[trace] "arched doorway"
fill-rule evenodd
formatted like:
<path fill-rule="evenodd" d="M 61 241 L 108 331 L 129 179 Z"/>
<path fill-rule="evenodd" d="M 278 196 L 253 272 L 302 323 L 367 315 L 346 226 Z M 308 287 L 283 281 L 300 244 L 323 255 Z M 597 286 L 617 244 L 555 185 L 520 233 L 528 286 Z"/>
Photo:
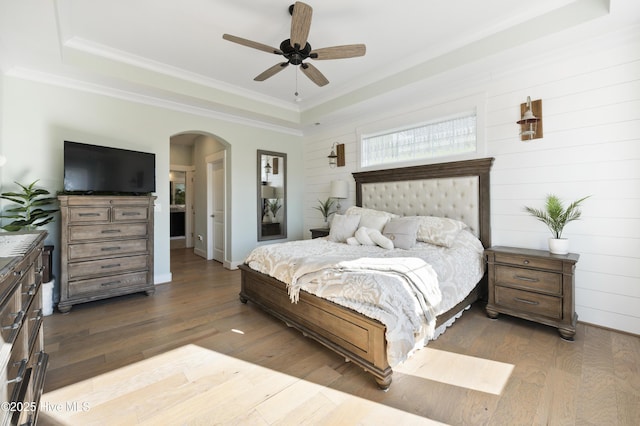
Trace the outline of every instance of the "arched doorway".
<path fill-rule="evenodd" d="M 225 263 L 226 256 L 228 220 L 226 212 L 227 208 L 227 183 L 228 179 L 227 152 L 230 148 L 229 144 L 215 135 L 200 131 L 185 131 L 170 137 L 170 173 L 184 171 L 184 175 L 175 174 L 185 179 L 184 187 L 178 183 L 170 185 L 172 189 L 172 200 L 185 201 L 184 205 L 172 204 L 170 208 L 175 216 L 176 228 L 181 228 L 180 217 L 184 215 L 185 235 L 182 240 L 187 250 L 192 248 L 195 254 L 209 260 L 213 259 Z M 171 248 L 181 248 L 181 244 L 174 243 L 174 236 L 171 241 Z M 184 196 L 179 190 L 177 198 L 173 189 L 185 190 Z M 173 222 L 170 227 L 174 227 Z"/>

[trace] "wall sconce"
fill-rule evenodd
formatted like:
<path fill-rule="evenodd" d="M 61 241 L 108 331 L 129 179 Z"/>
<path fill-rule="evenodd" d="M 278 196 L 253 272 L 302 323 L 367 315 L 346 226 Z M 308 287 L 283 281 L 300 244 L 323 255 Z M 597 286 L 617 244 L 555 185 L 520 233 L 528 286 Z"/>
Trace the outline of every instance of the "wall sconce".
<path fill-rule="evenodd" d="M 527 102 L 520 105 L 521 120 L 517 121 L 521 129 L 520 133 L 522 141 L 543 138 L 542 117 L 542 107 L 541 100 L 532 101 L 528 95 Z"/>
<path fill-rule="evenodd" d="M 336 207 L 338 215 L 341 213 L 341 207 L 340 200 L 348 198 L 348 183 L 343 180 L 332 180 L 330 188 L 330 197 L 338 200 Z"/>
<path fill-rule="evenodd" d="M 331 168 L 335 168 L 336 166 L 341 167 L 345 165 L 344 144 L 339 144 L 336 142 L 334 142 L 331 149 L 330 155 L 328 156 L 329 160 L 329 164 Z"/>

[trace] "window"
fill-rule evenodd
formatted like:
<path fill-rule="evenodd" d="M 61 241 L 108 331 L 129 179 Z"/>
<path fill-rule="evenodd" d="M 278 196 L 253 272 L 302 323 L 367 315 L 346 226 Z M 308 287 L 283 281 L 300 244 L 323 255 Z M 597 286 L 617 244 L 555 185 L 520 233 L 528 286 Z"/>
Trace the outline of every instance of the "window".
<path fill-rule="evenodd" d="M 391 132 L 362 136 L 360 146 L 360 166 L 364 168 L 393 163 L 401 163 L 445 157 L 457 156 L 476 152 L 478 147 L 477 140 L 477 127 L 476 112 L 474 111 L 444 119 L 437 120 L 417 126 L 398 130 Z"/>

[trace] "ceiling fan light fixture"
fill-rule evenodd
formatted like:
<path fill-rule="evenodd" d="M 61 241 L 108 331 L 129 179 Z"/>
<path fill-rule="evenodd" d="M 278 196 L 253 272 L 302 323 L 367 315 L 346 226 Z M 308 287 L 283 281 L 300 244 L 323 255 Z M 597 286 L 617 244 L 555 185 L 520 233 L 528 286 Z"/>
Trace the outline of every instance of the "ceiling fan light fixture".
<path fill-rule="evenodd" d="M 302 67 L 303 73 L 320 88 L 329 83 L 328 79 L 314 66 L 304 61 L 310 58 L 315 60 L 342 59 L 364 56 L 366 49 L 365 44 L 359 44 L 335 46 L 313 50 L 307 39 L 311 24 L 313 10 L 311 6 L 299 1 L 289 6 L 289 12 L 292 16 L 291 23 L 290 37 L 282 42 L 279 49 L 261 43 L 227 34 L 223 34 L 223 39 L 265 52 L 284 56 L 287 61 L 271 67 L 257 76 L 254 80 L 263 81 L 271 77 L 290 64 Z"/>

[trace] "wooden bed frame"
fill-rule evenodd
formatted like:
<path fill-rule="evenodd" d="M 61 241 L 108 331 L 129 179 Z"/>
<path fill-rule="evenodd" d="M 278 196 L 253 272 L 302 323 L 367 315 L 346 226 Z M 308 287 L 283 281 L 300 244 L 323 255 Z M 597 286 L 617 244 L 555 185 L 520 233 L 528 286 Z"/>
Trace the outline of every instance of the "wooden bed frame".
<path fill-rule="evenodd" d="M 240 299 L 242 303 L 253 302 L 265 311 L 320 343 L 358 365 L 374 376 L 379 387 L 384 390 L 388 389 L 392 380 L 392 370 L 387 361 L 385 331 L 385 325 L 350 309 L 302 291 L 298 303 L 294 304 L 290 301 L 285 284 L 274 278 L 256 271 L 244 264 L 239 266 L 242 272 Z M 356 205 L 362 206 L 363 185 L 375 183 L 384 183 L 431 179 L 478 176 L 478 204 L 477 233 L 484 247 L 491 247 L 490 214 L 490 170 L 494 158 L 481 159 L 374 171 L 353 173 L 356 183 Z M 438 316 L 436 327 L 440 326 L 466 307 L 486 294 L 486 273 L 485 276 L 464 300 L 448 311 Z"/>

